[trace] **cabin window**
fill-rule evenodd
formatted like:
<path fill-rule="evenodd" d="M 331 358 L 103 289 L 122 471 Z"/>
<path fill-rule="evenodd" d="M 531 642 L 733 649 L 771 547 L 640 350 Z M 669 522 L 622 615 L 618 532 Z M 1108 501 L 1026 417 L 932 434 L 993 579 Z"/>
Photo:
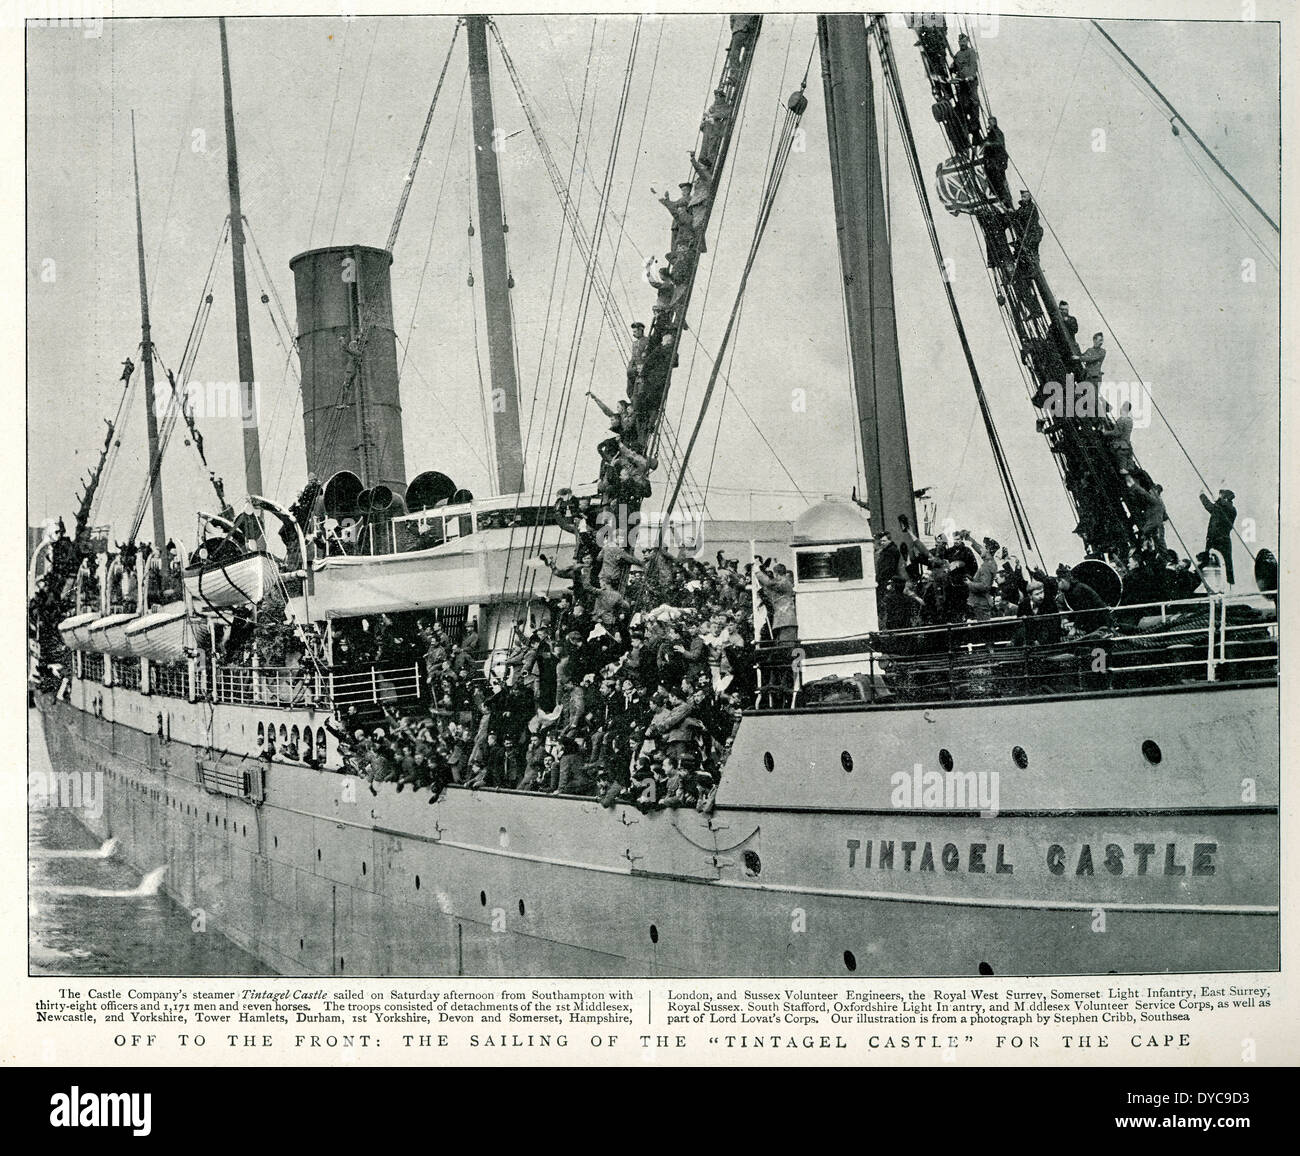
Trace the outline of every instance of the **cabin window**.
<path fill-rule="evenodd" d="M 796 554 L 796 576 L 801 581 L 854 581 L 863 579 L 862 547 L 858 544 L 822 551 L 801 551 Z"/>
<path fill-rule="evenodd" d="M 303 744 L 303 752 L 304 758 L 310 760 L 313 756 L 313 733 L 310 727 L 305 727 L 302 732 Z"/>
<path fill-rule="evenodd" d="M 257 729 L 257 741 L 259 745 L 263 745 L 265 741 L 265 728 L 263 723 L 259 722 Z"/>
<path fill-rule="evenodd" d="M 288 743 L 288 733 L 286 725 L 282 723 L 279 728 L 279 739 L 282 746 L 287 745 Z"/>
<path fill-rule="evenodd" d="M 323 728 L 317 728 L 316 737 L 317 754 L 319 758 L 324 759 L 327 752 L 327 746 L 326 733 Z"/>

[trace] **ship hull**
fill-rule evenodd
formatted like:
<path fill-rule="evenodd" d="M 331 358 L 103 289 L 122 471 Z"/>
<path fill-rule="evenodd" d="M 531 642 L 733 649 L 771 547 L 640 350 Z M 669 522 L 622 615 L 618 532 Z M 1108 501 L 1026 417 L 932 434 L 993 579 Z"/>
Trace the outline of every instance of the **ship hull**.
<path fill-rule="evenodd" d="M 1040 784 L 1028 773 L 995 815 L 890 804 L 872 787 L 843 794 L 852 771 L 819 778 L 818 743 L 839 747 L 863 727 L 903 744 L 934 729 L 936 711 L 857 712 L 837 718 L 805 713 L 746 717 L 728 768 L 734 800 L 709 817 L 690 811 L 605 810 L 591 800 L 451 788 L 431 807 L 427 792 L 411 792 L 294 764 L 260 764 L 260 802 L 205 790 L 196 768 L 214 761 L 199 745 L 161 738 L 63 702 L 41 701 L 47 747 L 56 773 L 92 773 L 98 800 L 84 821 L 144 872 L 164 865 L 167 893 L 276 971 L 291 975 L 690 976 L 883 976 L 1048 975 L 1275 970 L 1279 965 L 1277 772 L 1265 773 L 1271 738 L 1255 725 L 1276 710 L 1276 688 L 1258 687 L 1157 696 L 1144 703 L 1172 734 L 1208 718 L 1241 757 L 1241 767 L 1220 766 L 1223 791 L 1185 774 L 1186 800 L 1175 784 L 1132 784 L 1133 806 L 1089 807 L 1078 803 L 1098 772 L 1086 750 L 1075 752 L 1079 775 L 1055 791 L 1070 807 L 1033 806 Z M 990 742 L 1001 743 L 1015 727 L 1050 730 L 1063 705 L 1077 714 L 1087 703 L 984 707 Z M 772 785 L 796 758 L 802 770 L 802 806 Z M 1259 776 L 1252 805 L 1241 805 L 1239 783 L 1246 768 Z M 892 777 L 859 755 L 857 781 Z M 776 748 L 775 770 L 766 770 L 759 748 Z M 950 722 L 969 729 L 974 714 L 955 714 Z M 1150 806 L 1146 793 L 1164 795 L 1164 808 Z M 115 699 L 142 696 L 113 687 Z"/>

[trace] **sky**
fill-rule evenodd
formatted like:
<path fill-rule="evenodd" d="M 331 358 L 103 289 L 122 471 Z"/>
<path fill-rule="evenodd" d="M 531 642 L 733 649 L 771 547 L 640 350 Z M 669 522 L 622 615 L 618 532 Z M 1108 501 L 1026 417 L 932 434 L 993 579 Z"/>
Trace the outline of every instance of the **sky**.
<path fill-rule="evenodd" d="M 971 27 L 991 105 L 1008 140 L 1013 188 L 1030 188 L 1051 228 L 1040 252 L 1048 279 L 1088 333 L 1106 333 L 1108 380 L 1145 382 L 1134 449 L 1164 490 L 1173 524 L 1194 552 L 1205 532 L 1195 463 L 1209 486 L 1230 485 L 1259 545 L 1277 544 L 1279 350 L 1277 235 L 1188 141 L 1084 19 L 985 18 Z M 178 363 L 227 210 L 218 32 L 213 19 L 113 20 L 94 38 L 75 28 L 28 31 L 28 520 L 72 511 L 78 479 L 93 463 L 120 395 L 120 364 L 140 343 L 130 116 L 135 111 L 154 343 L 168 366 Z M 692 306 L 691 328 L 705 351 L 717 351 L 750 241 L 774 126 L 809 65 L 804 135 L 786 171 L 719 385 L 691 465 L 714 516 L 790 516 L 825 493 L 847 494 L 859 479 L 814 16 L 768 15 Z M 244 211 L 280 298 L 293 310 L 291 256 L 322 244 L 384 244 L 455 23 L 451 18 L 232 18 L 228 23 Z M 408 473 L 437 468 L 481 495 L 491 491 L 477 363 L 487 375 L 471 164 L 463 33 L 457 43 L 394 252 L 392 275 Z M 894 123 L 886 128 L 896 301 L 915 484 L 932 486 L 940 520 L 1012 542 L 1011 528 Z M 643 260 L 666 249 L 669 219 L 654 195 L 688 176 L 686 157 L 720 62 L 725 16 L 645 17 L 613 181 L 601 259 L 626 321 L 647 316 L 655 294 L 642 281 Z M 1279 218 L 1278 30 L 1263 22 L 1106 21 L 1106 27 L 1275 221 Z M 517 337 L 529 472 L 545 468 L 567 354 L 574 342 L 583 269 L 495 45 L 491 50 Z M 585 110 L 572 194 L 591 233 L 635 21 L 632 16 L 499 16 L 497 22 L 559 166 L 568 173 L 578 108 Z M 988 283 L 970 221 L 939 211 L 936 224 L 985 389 L 1032 524 L 1049 562 L 1080 557 L 1071 515 Z M 255 260 L 248 270 L 255 371 L 261 389 L 263 473 L 271 495 L 290 502 L 306 476 L 293 364 L 263 304 Z M 623 363 L 596 307 L 587 312 L 557 470 L 562 480 L 592 477 L 604 421 L 579 405 L 587 387 L 611 402 L 623 391 Z M 144 481 L 144 414 L 138 395 L 119 432 L 123 443 L 96 517 L 124 536 Z M 195 509 L 212 505 L 204 474 L 178 432 L 163 468 L 168 534 L 192 543 Z M 891 31 L 924 173 L 931 176 L 944 151 L 912 35 L 898 26 Z M 199 383 L 237 378 L 228 247 L 216 274 L 212 313 L 192 377 Z M 667 409 L 683 443 L 697 417 L 710 360 L 688 339 Z M 210 458 L 233 496 L 243 494 L 239 422 L 199 418 Z M 1153 397 L 1184 448 L 1144 399 Z"/>

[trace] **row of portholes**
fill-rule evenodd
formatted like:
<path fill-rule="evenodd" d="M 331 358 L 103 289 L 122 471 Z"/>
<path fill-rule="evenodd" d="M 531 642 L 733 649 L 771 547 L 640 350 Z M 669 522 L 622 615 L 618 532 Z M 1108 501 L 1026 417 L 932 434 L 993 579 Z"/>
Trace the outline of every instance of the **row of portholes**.
<path fill-rule="evenodd" d="M 1017 745 L 1012 748 L 1011 756 L 1014 763 L 1021 769 L 1027 769 L 1029 762 L 1028 756 L 1023 747 Z M 938 756 L 939 763 L 945 772 L 952 772 L 954 765 L 954 760 L 950 750 L 941 747 Z M 1148 740 L 1143 746 L 1143 752 L 1152 763 L 1160 762 L 1159 747 Z M 842 750 L 839 762 L 846 773 L 852 773 L 855 765 L 852 755 L 848 750 Z M 763 756 L 763 764 L 766 771 L 771 774 L 775 769 L 775 758 L 768 750 Z M 1155 748 L 1155 757 L 1151 758 L 1147 753 L 1148 746 Z"/>
<path fill-rule="evenodd" d="M 526 917 L 526 906 L 524 901 L 521 897 L 517 903 L 518 911 L 521 918 Z M 481 906 L 487 907 L 487 897 L 485 891 L 480 891 L 479 897 Z M 420 887 L 420 878 L 417 874 L 415 877 L 415 887 L 418 891 Z"/>
<path fill-rule="evenodd" d="M 309 760 L 315 757 L 323 760 L 327 754 L 327 737 L 324 727 L 318 727 L 313 735 L 312 728 L 308 726 L 301 729 L 296 725 L 289 729 L 284 723 L 276 724 L 259 722 L 257 726 L 257 747 L 268 749 L 269 753 L 275 753 L 278 733 L 279 753 L 285 758 Z"/>
<path fill-rule="evenodd" d="M 1162 751 L 1158 743 L 1147 738 L 1141 745 L 1141 751 L 1144 758 L 1150 765 L 1158 765 L 1162 760 Z M 1022 746 L 1016 745 L 1011 750 L 1012 761 L 1021 770 L 1027 769 L 1029 762 L 1028 754 Z M 938 753 L 938 761 L 944 772 L 951 772 L 955 765 L 952 753 L 946 748 L 941 748 Z M 849 750 L 842 750 L 839 761 L 845 773 L 852 773 L 854 766 L 853 758 Z M 763 756 L 763 764 L 766 771 L 771 774 L 775 769 L 775 761 L 771 751 L 766 751 Z"/>

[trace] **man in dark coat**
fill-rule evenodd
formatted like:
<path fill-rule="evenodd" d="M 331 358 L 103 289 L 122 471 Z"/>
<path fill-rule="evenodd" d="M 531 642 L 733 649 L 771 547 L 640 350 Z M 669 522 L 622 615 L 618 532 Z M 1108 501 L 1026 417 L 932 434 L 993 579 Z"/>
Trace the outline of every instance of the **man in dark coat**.
<path fill-rule="evenodd" d="M 983 165 L 989 184 L 1008 210 L 1014 209 L 1014 201 L 1006 176 L 1009 158 L 1005 145 L 1004 135 L 998 126 L 996 118 L 992 116 L 989 120 L 984 142 Z"/>
<path fill-rule="evenodd" d="M 1105 626 L 1113 626 L 1113 617 L 1107 604 L 1092 587 L 1076 579 L 1068 568 L 1063 565 L 1057 571 L 1058 588 L 1065 601 L 1076 628 L 1082 633 L 1088 634 Z"/>
<path fill-rule="evenodd" d="M 1223 557 L 1227 583 L 1231 586 L 1234 581 L 1232 553 L 1232 533 L 1237 512 L 1233 502 L 1236 495 L 1229 489 L 1220 489 L 1216 500 L 1212 502 L 1204 493 L 1200 495 L 1200 502 L 1210 515 L 1206 539 L 1206 552 L 1217 550 Z"/>

